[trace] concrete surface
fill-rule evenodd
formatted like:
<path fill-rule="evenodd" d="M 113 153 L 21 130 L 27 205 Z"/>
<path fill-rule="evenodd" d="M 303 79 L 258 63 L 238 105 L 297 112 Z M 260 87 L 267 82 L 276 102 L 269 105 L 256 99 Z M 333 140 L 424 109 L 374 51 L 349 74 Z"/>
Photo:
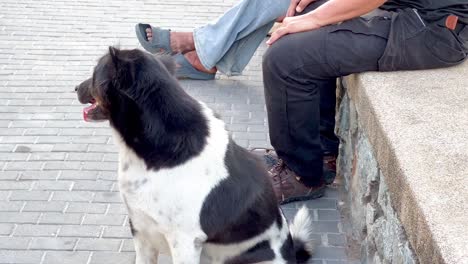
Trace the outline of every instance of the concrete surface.
<path fill-rule="evenodd" d="M 123 48 L 135 48 L 138 44 L 133 30 L 136 22 L 148 22 L 178 30 L 189 30 L 214 18 L 234 4 L 235 0 L 216 1 L 104 0 L 1 0 L 0 8 L 0 263 L 100 263 L 134 263 L 133 244 L 128 230 L 126 212 L 121 202 L 116 185 L 117 155 L 106 124 L 91 124 L 82 122 L 82 107 L 76 100 L 74 86 L 88 77 L 98 57 L 102 56 L 109 45 L 119 45 Z M 222 115 L 237 142 L 245 147 L 269 145 L 260 70 L 260 57 L 266 46 L 262 46 L 243 76 L 234 78 L 221 77 L 215 81 L 184 81 L 182 84 L 190 94 L 207 103 Z M 317 253 L 311 263 L 324 264 L 348 263 L 343 226 L 337 207 L 338 191 L 330 187 L 325 198 L 307 203 L 313 213 L 316 226 Z M 285 207 L 286 214 L 293 215 L 296 211 L 296 204 Z"/>
<path fill-rule="evenodd" d="M 413 248 L 421 263 L 468 263 L 468 102 L 468 62 L 457 67 L 446 69 L 414 72 L 370 73 L 350 76 L 345 80 L 351 100 L 355 102 L 360 122 L 369 138 L 392 197 L 392 204 L 401 221 Z"/>

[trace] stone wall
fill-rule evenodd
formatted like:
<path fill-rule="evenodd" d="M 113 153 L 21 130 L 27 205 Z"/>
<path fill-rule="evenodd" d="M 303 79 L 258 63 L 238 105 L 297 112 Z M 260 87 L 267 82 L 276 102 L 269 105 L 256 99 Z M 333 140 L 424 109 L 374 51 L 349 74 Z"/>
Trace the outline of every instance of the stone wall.
<path fill-rule="evenodd" d="M 338 164 L 338 173 L 343 177 L 347 203 L 351 225 L 351 237 L 361 244 L 361 263 L 382 263 L 409 264 L 418 263 L 417 259 L 410 246 L 404 230 L 390 201 L 392 195 L 389 191 L 385 182 L 385 177 L 379 167 L 369 140 L 360 124 L 359 116 L 354 103 L 346 93 L 345 89 L 340 89 L 341 94 L 339 102 L 337 134 L 341 140 Z"/>

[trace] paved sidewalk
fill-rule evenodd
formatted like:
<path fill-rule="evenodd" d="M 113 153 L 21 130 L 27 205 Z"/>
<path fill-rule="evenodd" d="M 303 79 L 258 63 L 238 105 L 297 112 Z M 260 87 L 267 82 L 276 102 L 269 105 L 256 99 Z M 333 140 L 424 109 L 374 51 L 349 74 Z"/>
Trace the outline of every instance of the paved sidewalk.
<path fill-rule="evenodd" d="M 82 106 L 77 102 L 73 87 L 89 76 L 98 57 L 106 51 L 108 45 L 118 45 L 122 48 L 134 48 L 138 45 L 133 29 L 136 22 L 148 22 L 178 30 L 188 30 L 216 17 L 233 4 L 234 0 L 214 1 L 176 0 L 172 1 L 144 0 L 79 0 L 75 1 L 57 0 L 1 0 L 0 5 L 0 263 L 81 263 L 85 264 L 120 263 L 134 263 L 133 245 L 127 225 L 126 211 L 121 202 L 116 185 L 117 154 L 106 124 L 91 124 L 82 122 Z M 261 74 L 260 57 L 264 50 L 263 45 L 243 76 L 234 78 L 221 77 L 215 81 L 184 81 L 183 85 L 192 95 L 208 104 L 221 114 L 237 142 L 246 147 L 268 146 L 268 140 Z M 312 263 L 329 264 L 348 263 L 345 251 L 345 239 L 342 232 L 343 226 L 337 209 L 338 191 L 330 188 L 325 198 L 306 203 L 313 213 L 316 226 L 317 252 Z M 294 215 L 298 204 L 285 206 L 287 215 Z"/>

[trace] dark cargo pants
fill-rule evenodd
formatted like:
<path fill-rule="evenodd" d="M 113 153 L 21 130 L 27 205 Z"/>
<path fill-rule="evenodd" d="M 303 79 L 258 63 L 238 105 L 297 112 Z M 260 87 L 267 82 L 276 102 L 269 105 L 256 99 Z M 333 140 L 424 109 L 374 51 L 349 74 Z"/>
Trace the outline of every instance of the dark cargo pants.
<path fill-rule="evenodd" d="M 467 51 L 468 28 L 454 32 L 437 23 L 427 24 L 419 15 L 417 10 L 408 9 L 395 13 L 387 13 L 368 18 L 358 18 L 336 25 L 327 26 L 317 30 L 283 36 L 268 49 L 263 60 L 263 72 L 266 102 L 268 114 L 271 143 L 277 153 L 285 162 L 287 166 L 300 176 L 302 181 L 309 186 L 322 184 L 323 148 L 333 151 L 336 140 L 334 132 L 336 78 L 354 73 L 373 71 L 413 70 L 446 67 L 460 63 L 465 59 Z M 325 1 L 319 1 L 311 5 L 308 9 L 313 9 Z"/>

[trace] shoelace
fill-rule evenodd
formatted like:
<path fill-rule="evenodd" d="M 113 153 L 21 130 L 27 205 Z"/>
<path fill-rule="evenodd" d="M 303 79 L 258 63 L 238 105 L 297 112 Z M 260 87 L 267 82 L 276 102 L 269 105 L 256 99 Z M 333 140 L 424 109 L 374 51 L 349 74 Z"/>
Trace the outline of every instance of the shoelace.
<path fill-rule="evenodd" d="M 275 164 L 271 170 L 273 175 L 273 179 L 274 183 L 281 182 L 281 178 L 280 175 L 281 171 L 285 168 L 285 164 L 283 160 L 279 159 L 276 164 Z"/>

